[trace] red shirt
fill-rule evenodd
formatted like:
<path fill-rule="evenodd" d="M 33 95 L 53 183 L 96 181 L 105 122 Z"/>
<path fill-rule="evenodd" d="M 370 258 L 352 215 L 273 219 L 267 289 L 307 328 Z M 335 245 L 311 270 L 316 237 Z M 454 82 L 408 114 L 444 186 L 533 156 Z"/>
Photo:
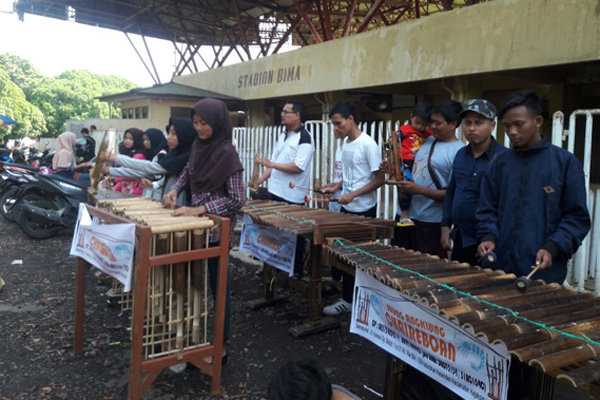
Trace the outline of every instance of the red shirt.
<path fill-rule="evenodd" d="M 401 146 L 399 155 L 401 159 L 408 160 L 415 160 L 415 155 L 421 146 L 428 138 L 432 133 L 428 128 L 423 132 L 419 132 L 415 130 L 408 124 L 400 127 L 400 134 Z"/>

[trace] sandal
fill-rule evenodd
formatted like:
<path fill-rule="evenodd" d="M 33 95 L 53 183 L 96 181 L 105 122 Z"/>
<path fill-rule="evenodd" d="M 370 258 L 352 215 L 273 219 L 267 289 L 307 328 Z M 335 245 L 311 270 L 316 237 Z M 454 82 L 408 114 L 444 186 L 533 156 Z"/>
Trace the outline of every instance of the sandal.
<path fill-rule="evenodd" d="M 396 223 L 397 226 L 402 227 L 410 227 L 415 226 L 414 222 L 409 218 L 402 218 L 404 219 L 400 219 L 400 221 Z"/>

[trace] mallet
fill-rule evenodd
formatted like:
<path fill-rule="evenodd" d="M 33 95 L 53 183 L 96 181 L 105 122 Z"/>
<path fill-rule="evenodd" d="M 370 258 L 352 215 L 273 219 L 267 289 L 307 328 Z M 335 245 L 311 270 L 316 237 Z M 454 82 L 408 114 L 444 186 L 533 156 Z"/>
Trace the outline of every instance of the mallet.
<path fill-rule="evenodd" d="M 311 191 L 317 193 L 324 193 L 319 189 L 313 189 L 299 185 L 295 185 L 297 184 L 293 181 L 290 181 L 289 185 L 290 189 L 293 189 L 297 187 L 297 188 L 306 190 Z"/>
<path fill-rule="evenodd" d="M 485 253 L 484 253 L 481 258 L 481 266 L 484 268 L 491 268 L 493 269 L 497 261 L 497 256 L 494 251 L 489 251 Z"/>
<path fill-rule="evenodd" d="M 536 267 L 526 276 L 519 277 L 516 281 L 515 284 L 517 290 L 524 293 L 528 288 L 530 285 L 530 280 L 531 276 L 537 272 L 541 265 L 541 263 L 537 263 Z"/>
<path fill-rule="evenodd" d="M 336 202 L 338 202 L 338 199 L 315 199 L 315 201 Z M 310 195 L 307 194 L 304 199 L 305 201 L 305 203 L 309 203 L 312 199 Z"/>

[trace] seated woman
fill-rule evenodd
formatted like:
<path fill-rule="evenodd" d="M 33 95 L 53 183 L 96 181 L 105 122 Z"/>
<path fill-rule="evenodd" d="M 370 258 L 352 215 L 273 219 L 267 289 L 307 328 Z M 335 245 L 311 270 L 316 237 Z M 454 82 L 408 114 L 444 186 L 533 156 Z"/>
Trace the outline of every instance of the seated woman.
<path fill-rule="evenodd" d="M 144 132 L 136 128 L 131 128 L 125 131 L 122 150 L 122 155 L 133 159 L 142 160 L 146 159 L 143 141 Z M 116 171 L 116 173 L 112 175 L 115 179 L 115 185 L 113 188 L 114 191 L 126 193 L 138 196 L 141 196 L 143 192 L 143 187 L 140 180 L 130 176 L 121 175 Z"/>
<path fill-rule="evenodd" d="M 120 155 L 108 154 L 102 156 L 108 161 L 114 161 L 119 168 L 105 167 L 105 173 L 109 173 L 113 176 L 124 176 L 141 178 L 144 186 L 144 196 L 161 200 L 164 194 L 168 192 L 176 181 L 189 159 L 191 146 L 197 135 L 190 118 L 171 118 L 168 125 L 169 132 L 166 141 L 162 132 L 156 129 L 150 129 L 146 131 L 145 135 L 150 145 L 148 156 L 149 160 L 141 161 Z M 181 206 L 186 204 L 186 193 L 182 191 L 177 200 L 177 205 Z M 161 136 L 170 149 L 165 153 L 160 147 Z M 153 177 L 154 181 L 143 177 Z M 156 175 L 161 176 L 157 181 Z"/>
<path fill-rule="evenodd" d="M 201 215 L 209 213 L 231 219 L 230 236 L 230 247 L 234 236 L 234 228 L 236 224 L 236 213 L 245 203 L 245 190 L 243 178 L 243 169 L 237 152 L 232 144 L 232 136 L 233 130 L 228 109 L 223 101 L 210 98 L 205 98 L 196 103 L 192 110 L 193 125 L 197 132 L 197 138 L 192 146 L 190 158 L 188 163 L 179 176 L 178 180 L 164 198 L 165 206 L 174 207 L 178 195 L 188 183 L 191 189 L 192 201 L 192 207 L 180 207 L 174 211 L 173 216 L 190 216 Z M 213 296 L 215 295 L 218 281 L 218 258 L 212 258 L 208 260 L 209 279 Z M 230 315 L 230 307 L 229 284 L 227 286 L 225 314 L 224 343 L 228 341 L 229 337 Z M 211 246 L 218 246 L 218 230 L 211 230 L 209 241 Z"/>
<path fill-rule="evenodd" d="M 53 173 L 62 177 L 78 181 L 79 186 L 89 186 L 90 179 L 88 174 L 75 172 L 76 164 L 75 148 L 76 138 L 75 134 L 67 131 L 62 133 L 58 137 L 56 151 L 53 158 L 52 165 Z"/>

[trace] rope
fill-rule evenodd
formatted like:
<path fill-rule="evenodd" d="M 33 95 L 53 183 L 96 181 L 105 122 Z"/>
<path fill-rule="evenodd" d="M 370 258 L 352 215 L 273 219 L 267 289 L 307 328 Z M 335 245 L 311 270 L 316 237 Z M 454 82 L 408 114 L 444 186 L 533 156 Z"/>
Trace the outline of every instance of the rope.
<path fill-rule="evenodd" d="M 509 313 L 516 318 L 542 328 L 556 333 L 569 338 L 586 342 L 600 347 L 600 342 L 584 337 L 574 335 L 552 327 L 547 326 L 546 324 L 531 320 L 525 317 L 519 315 L 519 313 L 507 307 L 503 306 L 487 301 L 469 293 L 462 291 L 451 286 L 437 281 L 416 271 L 401 267 L 361 249 L 353 246 L 348 246 L 338 239 L 333 243 L 344 249 L 349 250 L 354 250 L 403 272 L 411 273 L 430 282 L 450 291 L 475 300 L 479 302 L 494 308 L 500 309 Z"/>
<path fill-rule="evenodd" d="M 283 218 L 291 220 L 300 224 L 310 224 L 314 225 L 316 223 L 315 220 L 310 219 L 306 220 L 301 220 L 285 214 L 275 211 L 251 205 L 246 205 L 246 207 L 256 210 L 261 211 L 279 216 Z"/>

